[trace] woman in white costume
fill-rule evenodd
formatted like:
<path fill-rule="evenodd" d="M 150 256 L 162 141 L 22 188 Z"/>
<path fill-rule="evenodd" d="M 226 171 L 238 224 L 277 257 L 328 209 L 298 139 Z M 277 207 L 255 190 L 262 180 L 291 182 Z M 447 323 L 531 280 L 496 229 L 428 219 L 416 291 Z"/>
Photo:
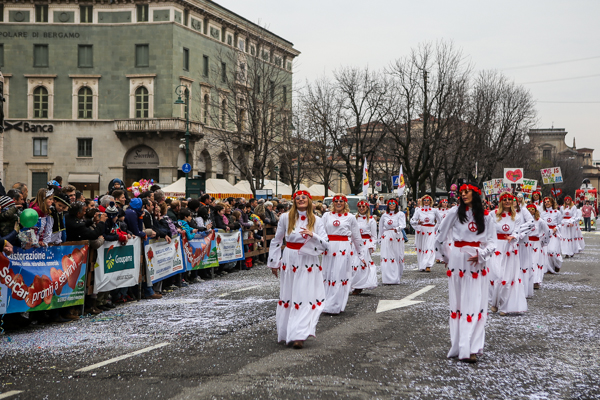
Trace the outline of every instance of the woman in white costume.
<path fill-rule="evenodd" d="M 496 247 L 495 232 L 492 219 L 486 217 L 481 198 L 481 191 L 474 183 L 460 186 L 460 199 L 458 207 L 453 207 L 441 224 L 436 239 L 436 245 L 447 268 L 450 313 L 449 317 L 451 346 L 448 357 L 457 357 L 462 361 L 473 363 L 477 361 L 477 356 L 483 353 L 485 338 L 485 325 L 487 318 L 488 294 L 488 270 L 486 263 L 492 255 Z"/>
<path fill-rule="evenodd" d="M 401 279 L 404 267 L 404 243 L 401 231 L 406 227 L 406 218 L 404 213 L 400 211 L 396 199 L 388 199 L 386 213 L 381 216 L 379 223 L 380 251 L 380 260 L 383 284 L 399 284 Z"/>
<path fill-rule="evenodd" d="M 276 320 L 278 335 L 278 342 L 293 343 L 293 348 L 302 348 L 305 340 L 310 336 L 315 336 L 316 326 L 320 315 L 324 308 L 325 292 L 323 285 L 323 277 L 318 256 L 326 250 L 328 245 L 327 236 L 321 219 L 314 215 L 311 194 L 306 191 L 298 191 L 293 195 L 294 200 L 290 211 L 280 217 L 276 234 L 270 245 L 268 263 L 274 275 L 280 279 L 280 294 L 276 314 Z M 283 239 L 286 239 L 286 248 L 282 251 Z"/>
<path fill-rule="evenodd" d="M 417 252 L 417 258 L 418 266 L 420 271 L 430 272 L 436 258 L 435 253 L 435 238 L 436 226 L 442 221 L 437 209 L 432 208 L 432 199 L 428 194 L 422 198 L 423 206 L 415 210 L 414 214 L 410 221 L 411 224 L 415 230 L 415 244 Z"/>
<path fill-rule="evenodd" d="M 447 199 L 443 199 L 439 201 L 438 214 L 440 217 L 442 221 L 446 216 L 450 210 L 451 209 L 448 204 L 448 200 Z"/>
<path fill-rule="evenodd" d="M 512 194 L 504 191 L 500 196 L 500 201 L 494 221 L 497 238 L 497 248 L 489 263 L 491 275 L 490 280 L 490 296 L 491 310 L 495 312 L 499 310 L 501 317 L 510 313 L 527 312 L 527 302 L 525 292 L 524 274 L 520 263 L 518 242 L 523 218 L 516 212 Z"/>
<path fill-rule="evenodd" d="M 534 225 L 534 220 L 529 211 L 527 211 L 523 194 L 519 193 L 516 197 L 515 209 L 517 213 L 521 218 L 522 223 L 520 227 L 518 244 L 520 264 L 523 274 L 523 282 L 524 282 L 526 298 L 531 298 L 534 294 L 534 286 L 532 258 L 532 253 L 531 244 L 529 240 L 529 233 Z"/>
<path fill-rule="evenodd" d="M 352 246 L 354 254 L 350 253 L 353 257 L 352 264 L 353 268 L 352 283 L 351 287 L 352 291 L 352 295 L 358 295 L 365 289 L 372 289 L 377 287 L 377 281 L 376 266 L 372 260 L 371 255 L 375 250 L 377 242 L 377 223 L 374 218 L 370 214 L 370 208 L 367 201 L 362 200 L 357 203 L 358 211 L 356 218 L 363 243 L 364 251 L 365 264 L 362 264 L 353 244 Z"/>
<path fill-rule="evenodd" d="M 546 253 L 546 247 L 551 235 L 548 226 L 544 220 L 540 218 L 540 213 L 537 207 L 533 204 L 530 204 L 526 207 L 534 219 L 534 225 L 529 234 L 529 242 L 531 246 L 532 256 L 531 258 L 533 270 L 534 289 L 539 289 L 543 279 L 545 267 L 548 263 L 548 257 Z"/>
<path fill-rule="evenodd" d="M 535 205 L 541 213 L 543 210 L 543 203 L 542 196 L 541 192 L 536 190 L 536 191 L 533 192 L 532 197 L 532 202 L 531 204 Z"/>
<path fill-rule="evenodd" d="M 579 241 L 577 232 L 581 215 L 579 211 L 573 202 L 571 196 L 566 196 L 564 199 L 564 203 L 560 210 L 563 216 L 563 219 L 560 225 L 561 243 L 561 253 L 564 258 L 572 257 L 580 251 Z"/>
<path fill-rule="evenodd" d="M 357 221 L 354 215 L 350 214 L 346 196 L 342 194 L 335 194 L 329 212 L 323 215 L 322 220 L 329 241 L 328 250 L 324 252 L 322 260 L 325 295 L 326 300 L 323 312 L 330 314 L 338 314 L 344 311 L 347 303 L 350 291 L 353 268 L 352 264 L 354 252 L 356 252 L 361 266 L 365 264 L 364 247 Z M 350 245 L 354 245 L 354 251 Z"/>
<path fill-rule="evenodd" d="M 560 272 L 563 260 L 561 254 L 561 236 L 559 228 L 562 222 L 562 212 L 557 207 L 555 200 L 547 196 L 544 200 L 543 210 L 540 212 L 541 216 L 540 216 L 547 224 L 551 232 L 551 236 L 546 249 L 548 260 L 547 269 L 543 272 L 556 273 Z"/>

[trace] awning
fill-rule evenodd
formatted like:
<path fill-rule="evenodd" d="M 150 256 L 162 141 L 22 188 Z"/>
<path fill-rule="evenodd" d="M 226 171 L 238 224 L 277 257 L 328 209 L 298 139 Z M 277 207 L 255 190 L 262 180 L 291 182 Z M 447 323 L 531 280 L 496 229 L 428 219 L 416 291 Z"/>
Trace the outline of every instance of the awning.
<path fill-rule="evenodd" d="M 68 183 L 99 183 L 99 174 L 97 173 L 70 173 L 67 178 Z"/>

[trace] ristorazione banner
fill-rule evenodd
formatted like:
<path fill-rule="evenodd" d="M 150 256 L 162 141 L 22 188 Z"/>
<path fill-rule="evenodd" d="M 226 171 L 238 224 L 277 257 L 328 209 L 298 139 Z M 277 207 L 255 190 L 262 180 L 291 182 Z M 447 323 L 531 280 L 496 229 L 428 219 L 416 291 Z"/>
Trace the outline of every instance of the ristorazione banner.
<path fill-rule="evenodd" d="M 110 242 L 106 242 L 98 250 L 98 254 L 94 270 L 95 283 L 94 286 L 94 293 L 105 292 L 119 288 L 130 287 L 138 284 L 139 280 L 141 256 L 141 240 L 138 236 L 128 240 L 125 245 L 121 245 L 118 241 Z"/>
<path fill-rule="evenodd" d="M 26 250 L 14 247 L 14 253 L 7 258 L 4 254 L 0 253 L 0 314 L 38 311 L 80 305 L 84 302 L 84 291 L 88 249 L 88 245 L 66 245 L 43 248 L 33 248 Z"/>
<path fill-rule="evenodd" d="M 148 284 L 153 284 L 162 280 L 168 277 L 185 271 L 182 254 L 180 237 L 175 237 L 169 243 L 164 239 L 153 239 L 145 243 L 144 251 L 146 262 Z"/>
<path fill-rule="evenodd" d="M 218 267 L 218 263 L 215 238 L 215 234 L 213 230 L 210 234 L 203 238 L 195 238 L 190 240 L 184 235 L 181 236 L 181 242 L 184 254 L 184 262 L 187 270 L 194 270 L 214 267 Z"/>
<path fill-rule="evenodd" d="M 244 251 L 242 237 L 242 229 L 232 232 L 227 232 L 219 230 L 216 234 L 218 261 L 221 264 L 244 259 Z"/>

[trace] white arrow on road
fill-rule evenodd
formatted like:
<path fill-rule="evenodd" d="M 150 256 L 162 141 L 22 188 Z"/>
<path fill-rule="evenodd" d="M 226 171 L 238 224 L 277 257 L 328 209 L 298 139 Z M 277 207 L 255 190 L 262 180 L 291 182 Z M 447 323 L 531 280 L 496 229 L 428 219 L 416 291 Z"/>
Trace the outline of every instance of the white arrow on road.
<path fill-rule="evenodd" d="M 420 301 L 412 300 L 416 297 L 434 288 L 436 285 L 429 285 L 399 300 L 380 300 L 377 308 L 376 313 L 379 313 L 391 310 L 417 304 L 424 301 Z"/>

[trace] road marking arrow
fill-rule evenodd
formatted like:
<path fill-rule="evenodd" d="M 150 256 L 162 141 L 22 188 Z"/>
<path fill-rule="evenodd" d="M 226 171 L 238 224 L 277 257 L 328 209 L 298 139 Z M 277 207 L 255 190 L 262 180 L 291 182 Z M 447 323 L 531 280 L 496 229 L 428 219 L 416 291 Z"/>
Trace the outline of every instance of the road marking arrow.
<path fill-rule="evenodd" d="M 420 301 L 412 300 L 416 297 L 434 288 L 436 285 L 429 285 L 416 292 L 399 300 L 380 300 L 377 308 L 376 313 L 379 313 L 420 303 L 424 301 Z"/>

